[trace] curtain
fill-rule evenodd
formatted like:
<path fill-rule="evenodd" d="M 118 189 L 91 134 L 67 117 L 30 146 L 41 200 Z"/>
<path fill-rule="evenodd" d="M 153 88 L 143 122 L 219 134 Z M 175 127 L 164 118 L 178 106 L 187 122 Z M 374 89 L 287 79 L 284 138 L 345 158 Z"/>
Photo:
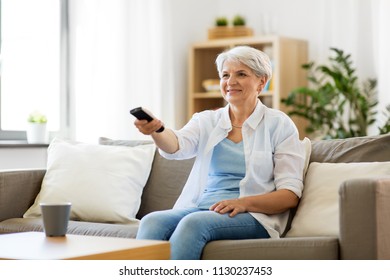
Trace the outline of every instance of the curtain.
<path fill-rule="evenodd" d="M 96 142 L 99 136 L 103 136 L 118 139 L 139 139 L 144 137 L 133 127 L 134 118 L 128 113 L 131 108 L 140 106 L 147 107 L 157 116 L 163 119 L 168 125 L 174 120 L 173 111 L 166 108 L 173 98 L 173 79 L 172 62 L 170 42 L 169 1 L 163 5 L 163 1 L 155 0 L 70 0 L 70 60 L 71 124 L 72 130 L 70 134 L 73 139 L 86 142 Z"/>
<path fill-rule="evenodd" d="M 319 6 L 322 12 L 321 25 L 319 29 L 318 46 L 319 51 L 318 56 L 318 61 L 326 61 L 330 53 L 328 47 L 336 47 L 340 48 L 351 55 L 353 63 L 357 70 L 357 75 L 361 81 L 371 78 L 377 79 L 378 83 L 377 87 L 379 104 L 378 106 L 377 123 L 371 127 L 368 132 L 370 134 L 378 134 L 377 127 L 383 123 L 383 112 L 386 105 L 390 104 L 390 54 L 388 51 L 390 48 L 390 36 L 388 30 L 388 26 L 390 26 L 390 2 L 386 0 L 347 0 L 343 1 L 333 0 L 322 0 Z"/>
<path fill-rule="evenodd" d="M 385 107 L 390 105 L 390 34 L 388 28 L 390 25 L 390 2 L 386 0 L 374 0 L 373 3 L 372 17 L 373 23 L 373 41 L 375 57 L 374 58 L 374 63 L 377 74 L 378 80 L 378 93 L 379 101 L 380 105 L 378 109 L 381 112 L 385 110 Z M 378 119 L 379 125 L 383 119 Z"/>

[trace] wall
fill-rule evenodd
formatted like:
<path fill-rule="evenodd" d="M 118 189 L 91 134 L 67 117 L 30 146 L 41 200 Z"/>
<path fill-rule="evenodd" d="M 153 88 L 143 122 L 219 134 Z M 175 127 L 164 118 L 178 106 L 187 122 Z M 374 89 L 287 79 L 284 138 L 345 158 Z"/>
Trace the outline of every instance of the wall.
<path fill-rule="evenodd" d="M 172 96 L 167 111 L 175 111 L 172 126 L 178 128 L 182 126 L 186 120 L 188 71 L 187 70 L 188 52 L 190 45 L 196 42 L 207 40 L 207 29 L 213 26 L 216 16 L 226 16 L 231 18 L 238 13 L 246 17 L 248 26 L 253 28 L 257 37 L 265 33 L 272 32 L 282 36 L 304 39 L 309 42 L 309 60 L 320 62 L 325 61 L 329 55 L 329 47 L 337 47 L 351 53 L 360 75 L 364 77 L 376 77 L 375 60 L 371 22 L 376 15 L 372 14 L 371 5 L 373 1 L 361 0 L 346 1 L 332 0 L 211 0 L 165 0 L 164 6 L 170 9 L 169 16 L 173 53 L 173 79 L 174 83 Z M 45 167 L 45 152 L 41 149 L 6 149 L 0 148 L 0 168 Z M 116 92 L 126 91 L 124 87 L 117 90 L 107 92 L 107 96 L 99 97 L 103 100 L 112 98 Z M 89 114 L 94 107 L 90 106 L 87 111 L 82 109 L 82 113 L 97 117 L 97 114 Z M 122 127 L 131 125 L 130 118 L 123 121 L 120 125 Z M 80 124 L 72 113 L 72 124 Z M 272 23 L 273 28 L 265 28 Z M 96 107 L 97 112 L 105 112 Z M 86 77 L 81 75 L 78 79 L 83 79 Z M 96 95 L 89 98 L 96 100 Z M 94 122 L 87 122 L 88 127 Z M 72 1 L 73 5 L 80 1 Z M 74 110 L 77 104 L 72 104 Z M 88 11 L 89 15 L 94 11 Z M 124 15 L 120 15 L 125 20 Z M 81 11 L 72 11 L 76 13 Z M 105 16 L 109 15 L 108 11 Z"/>
<path fill-rule="evenodd" d="M 172 14 L 173 45 L 175 49 L 175 80 L 176 86 L 175 97 L 179 104 L 174 107 L 176 111 L 176 126 L 181 127 L 186 119 L 185 108 L 187 104 L 186 96 L 187 90 L 187 59 L 189 46 L 194 42 L 207 40 L 207 29 L 213 26 L 216 16 L 226 16 L 231 19 L 237 14 L 243 15 L 247 20 L 247 25 L 254 29 L 255 36 L 260 36 L 269 32 L 283 36 L 307 40 L 309 44 L 309 60 L 321 63 L 326 62 L 330 54 L 329 47 L 337 47 L 351 54 L 354 64 L 358 70 L 358 75 L 362 78 L 373 78 L 377 76 L 374 60 L 372 25 L 373 15 L 371 9 L 372 1 L 362 0 L 347 1 L 331 0 L 296 0 L 292 1 L 280 0 L 218 0 L 214 1 L 202 0 L 171 0 Z M 387 97 L 383 92 L 379 99 L 385 101 Z M 266 27 L 271 24 L 273 28 Z"/>
<path fill-rule="evenodd" d="M 39 147 L 17 146 L 9 147 L 0 145 L 0 170 L 7 169 L 24 169 L 35 168 L 40 169 L 46 167 L 47 147 Z"/>
<path fill-rule="evenodd" d="M 232 18 L 237 14 L 243 15 L 247 20 L 247 25 L 253 28 L 256 36 L 271 32 L 278 35 L 308 40 L 309 46 L 309 60 L 319 62 L 325 62 L 330 54 L 329 47 L 338 47 L 351 54 L 362 77 L 375 76 L 371 28 L 371 5 L 374 0 L 357 0 L 349 1 L 327 0 L 187 0 L 165 0 L 163 4 L 161 0 L 119 0 L 113 1 L 71 0 L 70 4 L 71 62 L 71 81 L 72 105 L 71 123 L 74 139 L 82 141 L 94 141 L 100 136 L 131 139 L 143 136 L 132 126 L 132 120 L 128 113 L 129 108 L 142 105 L 149 109 L 165 122 L 168 127 L 179 128 L 183 126 L 187 119 L 188 50 L 193 43 L 207 40 L 208 28 L 213 27 L 216 16 L 225 16 Z M 145 13 L 135 13 L 141 8 Z"/>

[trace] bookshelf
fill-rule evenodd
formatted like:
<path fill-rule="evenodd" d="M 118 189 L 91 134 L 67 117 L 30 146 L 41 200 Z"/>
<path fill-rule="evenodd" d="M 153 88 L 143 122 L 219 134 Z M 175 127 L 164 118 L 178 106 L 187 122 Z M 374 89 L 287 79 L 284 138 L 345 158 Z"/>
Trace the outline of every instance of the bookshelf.
<path fill-rule="evenodd" d="M 285 106 L 281 103 L 281 99 L 286 97 L 292 89 L 301 86 L 307 86 L 306 74 L 300 66 L 308 61 L 307 50 L 308 46 L 306 41 L 297 39 L 275 36 L 268 36 L 266 37 L 241 37 L 225 39 L 219 39 L 196 43 L 192 45 L 189 54 L 189 61 L 188 106 L 188 120 L 195 112 L 222 107 L 226 104 L 219 91 L 207 91 L 202 85 L 205 80 L 212 79 L 218 80 L 219 79 L 215 64 L 215 60 L 218 54 L 229 48 L 240 45 L 248 45 L 266 52 L 269 56 L 273 64 L 273 77 L 269 89 L 262 92 L 259 98 L 266 106 L 278 109 L 287 112 Z M 304 128 L 306 122 L 302 119 L 294 117 L 293 120 L 297 126 L 302 139 L 305 135 Z"/>

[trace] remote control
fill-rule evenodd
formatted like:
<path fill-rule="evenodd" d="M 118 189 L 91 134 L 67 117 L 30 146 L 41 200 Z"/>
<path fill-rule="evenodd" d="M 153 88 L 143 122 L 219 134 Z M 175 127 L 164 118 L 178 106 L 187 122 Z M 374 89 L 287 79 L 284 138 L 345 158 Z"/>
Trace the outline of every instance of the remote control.
<path fill-rule="evenodd" d="M 138 119 L 141 120 L 146 120 L 149 122 L 153 120 L 153 117 L 148 113 L 141 107 L 137 107 L 137 108 L 132 109 L 131 108 L 130 113 Z M 156 131 L 158 133 L 165 131 L 164 130 L 164 126 L 163 126 Z"/>

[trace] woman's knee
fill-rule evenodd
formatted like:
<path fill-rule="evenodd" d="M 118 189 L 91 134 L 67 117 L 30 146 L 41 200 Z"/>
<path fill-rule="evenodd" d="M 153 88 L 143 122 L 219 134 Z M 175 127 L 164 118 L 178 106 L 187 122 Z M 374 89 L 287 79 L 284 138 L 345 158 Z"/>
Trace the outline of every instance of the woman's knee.
<path fill-rule="evenodd" d="M 162 215 L 158 212 L 153 212 L 146 215 L 142 218 L 140 222 L 140 226 L 152 226 L 157 224 L 163 221 L 160 216 Z"/>
<path fill-rule="evenodd" d="M 137 235 L 137 239 L 147 239 L 164 240 L 168 240 L 170 235 L 169 232 L 169 219 L 164 219 L 164 215 L 158 212 L 152 212 L 142 218 L 139 227 Z"/>
<path fill-rule="evenodd" d="M 188 215 L 181 220 L 177 227 L 175 232 L 179 234 L 194 236 L 201 236 L 208 232 L 208 228 L 207 224 L 209 223 L 207 215 L 204 214 L 207 212 L 196 212 L 189 215 Z"/>
<path fill-rule="evenodd" d="M 168 240 L 172 234 L 175 229 L 177 225 L 183 217 L 189 214 L 194 210 L 189 210 L 166 210 L 153 212 L 143 217 L 141 220 L 137 236 L 137 238 L 142 239 L 149 239 Z"/>

